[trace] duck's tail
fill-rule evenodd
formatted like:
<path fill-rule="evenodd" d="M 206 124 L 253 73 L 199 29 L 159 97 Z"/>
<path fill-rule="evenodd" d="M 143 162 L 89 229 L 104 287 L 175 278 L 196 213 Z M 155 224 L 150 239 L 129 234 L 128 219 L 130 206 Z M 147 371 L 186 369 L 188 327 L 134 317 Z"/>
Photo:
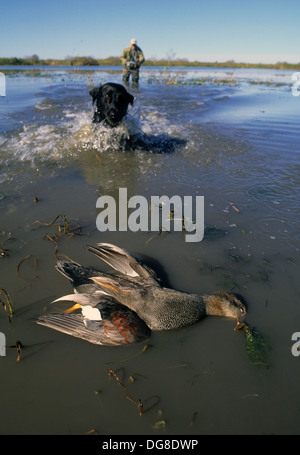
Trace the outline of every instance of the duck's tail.
<path fill-rule="evenodd" d="M 85 284 L 89 283 L 93 283 L 90 278 L 100 273 L 92 269 L 86 268 L 74 262 L 70 262 L 58 260 L 56 266 L 56 268 L 60 273 L 71 281 L 75 287 Z"/>

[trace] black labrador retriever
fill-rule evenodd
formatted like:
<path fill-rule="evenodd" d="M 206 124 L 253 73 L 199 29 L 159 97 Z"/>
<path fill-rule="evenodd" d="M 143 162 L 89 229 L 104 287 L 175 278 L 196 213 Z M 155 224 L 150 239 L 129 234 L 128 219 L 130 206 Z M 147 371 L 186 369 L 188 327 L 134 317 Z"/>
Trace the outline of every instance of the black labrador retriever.
<path fill-rule="evenodd" d="M 122 120 L 126 115 L 129 104 L 133 105 L 134 98 L 122 85 L 115 83 L 107 83 L 99 87 L 91 90 L 90 94 L 96 107 L 93 118 L 93 123 L 100 123 L 111 128 L 119 125 Z M 136 132 L 132 134 L 120 137 L 120 147 L 127 150 L 138 149 L 160 153 L 173 153 L 178 146 L 185 144 L 186 141 L 178 138 L 172 138 L 164 134 L 159 136 L 149 135 L 140 130 L 140 132 Z"/>
<path fill-rule="evenodd" d="M 93 123 L 98 123 L 102 122 L 109 127 L 113 127 L 119 124 L 126 115 L 129 104 L 133 105 L 134 98 L 122 85 L 115 83 L 107 83 L 90 91 L 93 101 L 96 105 L 95 112 L 93 118 Z"/>

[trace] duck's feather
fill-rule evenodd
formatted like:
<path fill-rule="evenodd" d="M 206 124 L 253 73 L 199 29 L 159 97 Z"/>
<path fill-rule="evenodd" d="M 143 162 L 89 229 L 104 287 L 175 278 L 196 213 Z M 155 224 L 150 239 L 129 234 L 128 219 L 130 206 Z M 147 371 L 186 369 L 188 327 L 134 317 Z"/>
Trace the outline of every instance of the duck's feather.
<path fill-rule="evenodd" d="M 82 339 L 94 344 L 101 345 L 119 345 L 124 344 L 119 336 L 119 342 L 111 337 L 107 338 L 104 333 L 102 321 L 86 326 L 84 323 L 84 318 L 79 314 L 52 314 L 37 318 L 37 323 L 60 332 Z"/>
<path fill-rule="evenodd" d="M 149 337 L 151 332 L 145 323 L 138 317 L 136 313 L 123 306 L 115 302 L 111 298 L 111 303 L 107 302 L 96 306 L 101 313 L 102 320 L 98 321 L 92 321 L 84 318 L 82 314 L 50 314 L 39 317 L 36 322 L 39 324 L 64 333 L 90 342 L 94 344 L 111 346 L 124 345 L 139 342 Z"/>
<path fill-rule="evenodd" d="M 73 293 L 75 294 L 70 294 L 59 298 L 51 302 L 55 303 L 59 301 L 71 301 L 79 304 L 83 306 L 87 305 L 91 306 L 95 306 L 99 304 L 103 299 L 104 296 L 97 294 L 81 294 Z"/>
<path fill-rule="evenodd" d="M 143 265 L 136 259 L 132 256 L 125 250 L 113 245 L 106 243 L 99 243 L 97 248 L 90 245 L 88 249 L 109 265 L 111 267 L 127 276 L 132 277 L 139 277 L 149 279 L 155 278 L 155 272 L 151 269 Z"/>

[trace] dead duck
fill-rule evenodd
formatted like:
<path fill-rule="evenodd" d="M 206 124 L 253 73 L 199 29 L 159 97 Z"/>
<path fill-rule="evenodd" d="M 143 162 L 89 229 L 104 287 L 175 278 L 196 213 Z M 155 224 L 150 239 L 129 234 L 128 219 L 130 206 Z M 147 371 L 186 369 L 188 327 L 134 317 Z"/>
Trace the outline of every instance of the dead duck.
<path fill-rule="evenodd" d="M 210 295 L 191 294 L 164 287 L 154 271 L 136 259 L 123 249 L 109 243 L 100 243 L 95 247 L 91 246 L 87 248 L 119 273 L 115 275 L 86 268 L 74 262 L 58 261 L 56 266 L 57 270 L 69 279 L 72 283 L 74 293 L 60 298 L 54 301 L 72 301 L 77 303 L 63 314 L 50 314 L 38 317 L 37 323 L 73 336 L 84 339 L 92 343 L 111 346 L 129 344 L 141 341 L 149 337 L 152 331 L 167 330 L 179 328 L 195 324 L 206 316 L 222 316 L 236 319 L 239 326 L 246 315 L 246 307 L 235 295 L 225 291 L 221 291 Z M 82 313 L 73 313 L 80 308 Z"/>

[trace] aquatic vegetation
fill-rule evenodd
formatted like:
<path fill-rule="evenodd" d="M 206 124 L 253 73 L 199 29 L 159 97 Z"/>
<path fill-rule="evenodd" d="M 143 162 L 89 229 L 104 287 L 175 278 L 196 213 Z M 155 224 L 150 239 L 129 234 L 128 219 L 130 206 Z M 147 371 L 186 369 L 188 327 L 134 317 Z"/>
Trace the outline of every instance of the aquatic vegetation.
<path fill-rule="evenodd" d="M 20 262 L 17 267 L 17 274 L 20 279 L 20 267 L 22 264 L 24 262 L 31 257 L 31 254 L 29 254 L 25 256 Z"/>
<path fill-rule="evenodd" d="M 9 255 L 9 250 L 5 248 L 4 247 L 5 243 L 9 241 L 14 240 L 10 232 L 7 235 L 5 231 L 2 231 L 0 235 L 1 235 L 4 237 L 5 237 L 1 244 L 0 245 L 0 257 L 8 257 Z"/>
<path fill-rule="evenodd" d="M 275 83 L 275 82 L 271 80 L 267 81 L 259 80 L 250 80 L 249 83 L 251 85 L 269 86 L 279 87 L 291 85 L 286 83 L 280 82 Z"/>
<path fill-rule="evenodd" d="M 261 334 L 246 324 L 244 324 L 243 329 L 245 333 L 245 346 L 246 352 L 251 362 L 257 365 L 262 365 L 269 366 L 268 358 L 268 354 L 270 350 L 270 346 L 269 345 Z"/>
<path fill-rule="evenodd" d="M 109 378 L 114 378 L 119 386 L 123 389 L 125 394 L 125 398 L 136 406 L 139 416 L 141 417 L 159 405 L 160 401 L 160 396 L 154 395 L 142 400 L 140 398 L 136 400 L 129 395 L 127 387 L 124 383 L 125 376 L 126 376 L 124 367 L 116 371 L 110 368 L 108 371 Z M 166 421 L 163 417 L 163 413 L 161 409 L 159 409 L 156 414 L 156 421 L 153 425 L 153 430 L 161 430 L 165 431 L 166 427 Z M 135 379 L 131 374 L 127 381 L 130 384 L 135 384 Z M 144 376 L 136 374 L 135 376 L 144 377 Z M 97 391 L 96 394 L 98 395 L 102 391 Z M 121 381 L 120 374 L 122 374 L 123 378 Z"/>
<path fill-rule="evenodd" d="M 155 422 L 153 426 L 153 429 L 156 430 L 161 430 L 165 431 L 166 429 L 166 421 L 164 420 L 160 420 L 156 422 Z"/>
<path fill-rule="evenodd" d="M 17 350 L 17 357 L 16 362 L 20 362 L 21 358 L 22 348 L 23 350 L 24 346 L 23 343 L 19 340 L 17 340 L 15 344 L 16 345 L 9 345 L 5 347 L 10 348 L 12 348 Z"/>
<path fill-rule="evenodd" d="M 0 247 L 0 257 L 5 257 L 9 256 L 8 252 L 9 251 L 5 249 L 1 247 Z"/>
<path fill-rule="evenodd" d="M 191 78 L 187 79 L 184 72 L 169 72 L 169 68 L 165 68 L 160 74 L 159 78 L 155 75 L 148 79 L 148 84 L 153 84 L 153 83 L 169 85 L 190 86 L 195 86 L 209 84 L 223 85 L 227 84 L 236 85 L 238 82 L 234 79 L 232 77 L 220 79 L 211 77 L 205 77 L 201 76 L 198 78 Z"/>
<path fill-rule="evenodd" d="M 13 314 L 12 302 L 6 290 L 2 288 L 0 288 L 0 297 L 2 293 L 3 294 L 4 294 L 6 301 L 6 303 L 1 300 L 0 301 L 0 305 L 1 303 L 3 307 L 7 314 L 9 321 L 10 322 L 11 322 Z"/>
<path fill-rule="evenodd" d="M 117 383 L 123 388 L 126 394 L 125 397 L 127 399 L 134 404 L 135 404 L 138 410 L 140 416 L 144 415 L 143 414 L 143 404 L 140 398 L 138 401 L 134 400 L 131 396 L 128 395 L 126 386 L 122 383 L 117 375 L 114 370 L 110 369 L 108 370 L 108 374 L 110 377 L 112 376 L 116 379 Z"/>
<path fill-rule="evenodd" d="M 38 223 L 45 226 L 50 226 L 57 230 L 59 234 L 64 235 L 71 237 L 79 235 L 81 235 L 81 227 L 79 224 L 75 227 L 71 227 L 65 215 L 57 215 L 50 223 L 46 223 L 38 221 L 36 222 Z M 57 241 L 58 239 L 57 234 L 52 237 L 51 237 L 47 234 L 43 237 L 49 239 L 47 240 Z M 62 218 L 63 224 L 58 223 L 54 223 L 61 218 Z"/>
<path fill-rule="evenodd" d="M 17 358 L 16 360 L 18 363 L 21 359 L 21 351 L 23 347 L 23 343 L 22 345 L 21 341 L 17 340 L 16 343 L 17 354 Z"/>

